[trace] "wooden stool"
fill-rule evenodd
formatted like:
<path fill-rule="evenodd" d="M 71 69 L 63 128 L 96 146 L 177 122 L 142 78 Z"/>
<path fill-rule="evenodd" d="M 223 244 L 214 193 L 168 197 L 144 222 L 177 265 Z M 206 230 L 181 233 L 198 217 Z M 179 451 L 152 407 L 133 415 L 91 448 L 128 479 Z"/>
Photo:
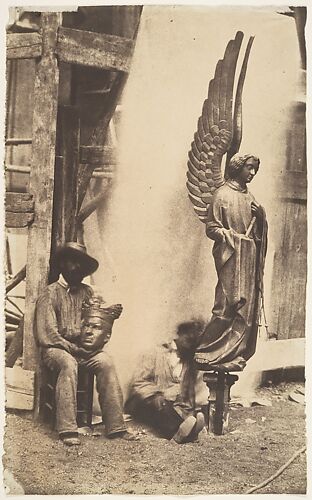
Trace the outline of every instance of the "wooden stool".
<path fill-rule="evenodd" d="M 82 366 L 78 365 L 77 401 L 77 424 L 79 428 L 85 426 L 92 427 L 93 394 L 94 382 L 94 374 Z M 55 423 L 56 410 L 55 397 L 55 391 L 58 375 L 56 371 L 52 370 L 45 366 L 42 366 L 42 381 L 40 402 L 40 414 L 44 421 L 50 422 L 54 429 Z"/>

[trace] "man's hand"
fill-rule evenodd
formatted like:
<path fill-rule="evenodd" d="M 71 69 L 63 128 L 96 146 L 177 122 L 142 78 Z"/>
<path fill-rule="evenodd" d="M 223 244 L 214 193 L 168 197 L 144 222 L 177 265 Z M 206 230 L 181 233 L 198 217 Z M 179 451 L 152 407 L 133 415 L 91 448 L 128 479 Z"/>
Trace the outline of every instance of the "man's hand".
<path fill-rule="evenodd" d="M 78 347 L 76 351 L 75 349 L 75 355 L 84 359 L 87 359 L 94 354 L 94 352 L 89 350 L 87 350 L 81 347 Z"/>
<path fill-rule="evenodd" d="M 158 411 L 162 410 L 166 404 L 166 401 L 163 394 L 162 393 L 158 393 L 153 396 L 149 398 L 147 402 L 153 406 Z"/>

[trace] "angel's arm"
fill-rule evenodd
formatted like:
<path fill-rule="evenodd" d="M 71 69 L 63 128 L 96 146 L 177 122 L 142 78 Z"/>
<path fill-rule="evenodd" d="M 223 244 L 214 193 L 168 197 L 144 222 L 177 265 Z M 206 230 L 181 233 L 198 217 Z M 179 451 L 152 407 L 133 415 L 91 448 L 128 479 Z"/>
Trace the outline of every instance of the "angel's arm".
<path fill-rule="evenodd" d="M 207 214 L 206 233 L 209 238 L 217 242 L 225 240 L 225 233 L 226 229 L 225 229 L 223 220 L 224 216 L 224 209 L 222 201 L 220 198 L 216 197 L 209 206 L 208 209 Z"/>
<path fill-rule="evenodd" d="M 227 204 L 222 196 L 217 195 L 213 199 L 211 204 L 209 205 L 207 213 L 206 232 L 207 236 L 218 243 L 226 243 L 229 247 L 234 248 L 235 246 L 234 237 L 245 238 L 247 237 L 242 234 L 237 233 L 232 227 L 229 227 L 227 213 Z"/>
<path fill-rule="evenodd" d="M 266 216 L 264 208 L 256 202 L 254 201 L 251 205 L 251 211 L 255 222 L 254 225 L 252 233 L 253 233 L 253 238 L 257 241 L 261 241 L 265 222 L 266 220 Z"/>

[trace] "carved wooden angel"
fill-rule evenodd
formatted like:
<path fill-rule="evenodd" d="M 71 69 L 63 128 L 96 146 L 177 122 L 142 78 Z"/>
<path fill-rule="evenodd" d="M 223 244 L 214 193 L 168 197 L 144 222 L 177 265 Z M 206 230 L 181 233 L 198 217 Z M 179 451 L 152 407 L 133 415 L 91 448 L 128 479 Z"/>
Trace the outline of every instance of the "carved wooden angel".
<path fill-rule="evenodd" d="M 189 155 L 187 177 L 187 185 L 189 197 L 200 220 L 206 224 L 206 235 L 214 241 L 213 254 L 218 277 L 212 317 L 203 334 L 195 356 L 197 367 L 204 370 L 242 370 L 255 351 L 257 338 L 261 299 L 263 298 L 263 272 L 267 241 L 267 226 L 264 209 L 257 203 L 247 187 L 259 169 L 260 160 L 252 154 L 238 154 L 242 136 L 242 93 L 253 36 L 249 39 L 238 80 L 234 107 L 233 98 L 235 73 L 243 36 L 243 32 L 237 32 L 235 39 L 228 43 L 223 59 L 217 63 L 214 77 L 209 84 L 208 97 L 204 103 Z M 223 175 L 222 159 L 227 154 Z"/>

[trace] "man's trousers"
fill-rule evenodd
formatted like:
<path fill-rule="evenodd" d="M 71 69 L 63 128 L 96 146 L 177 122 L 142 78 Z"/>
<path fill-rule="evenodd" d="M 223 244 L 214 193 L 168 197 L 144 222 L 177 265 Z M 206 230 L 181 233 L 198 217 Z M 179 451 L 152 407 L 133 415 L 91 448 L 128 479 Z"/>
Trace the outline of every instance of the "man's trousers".
<path fill-rule="evenodd" d="M 43 350 L 42 357 L 44 364 L 51 369 L 58 371 L 58 376 L 55 395 L 56 405 L 56 427 L 59 434 L 70 432 L 77 432 L 77 423 L 76 419 L 77 407 L 77 390 L 78 364 L 82 365 L 96 375 L 96 386 L 98 393 L 100 406 L 107 436 L 112 436 L 116 433 L 122 432 L 126 430 L 123 418 L 123 402 L 122 393 L 113 361 L 107 352 L 102 351 L 87 359 L 77 359 L 64 350 L 56 348 L 48 348 Z"/>

